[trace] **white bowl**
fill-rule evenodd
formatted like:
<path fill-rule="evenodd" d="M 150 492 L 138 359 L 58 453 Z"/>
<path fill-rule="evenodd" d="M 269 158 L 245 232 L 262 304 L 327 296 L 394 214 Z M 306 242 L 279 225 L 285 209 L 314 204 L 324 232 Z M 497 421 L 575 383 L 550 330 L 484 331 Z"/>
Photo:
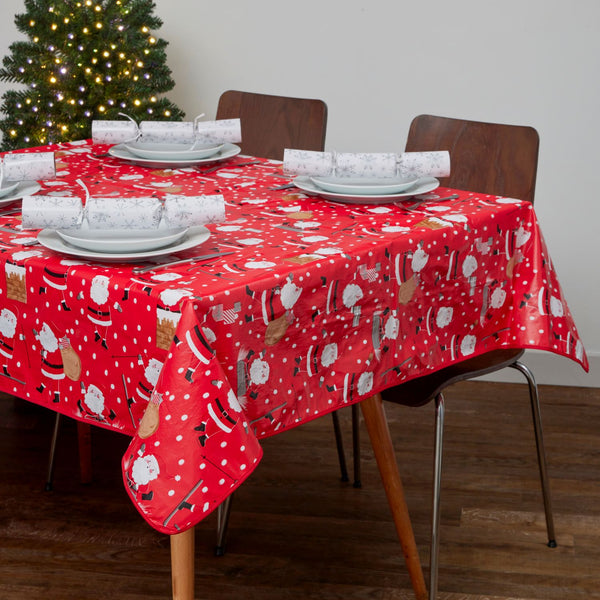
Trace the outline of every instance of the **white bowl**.
<path fill-rule="evenodd" d="M 168 246 L 178 241 L 185 235 L 189 228 L 167 228 L 162 221 L 160 228 L 139 230 L 131 229 L 114 229 L 110 230 L 90 229 L 85 220 L 81 228 L 57 230 L 56 232 L 65 242 L 77 247 L 98 252 L 114 253 L 133 252 L 142 252 Z"/>
<path fill-rule="evenodd" d="M 349 194 L 376 195 L 397 194 L 405 191 L 417 183 L 418 177 L 405 178 L 399 177 L 376 178 L 370 177 L 331 177 L 310 177 L 310 180 L 318 187 L 329 192 Z"/>
<path fill-rule="evenodd" d="M 16 189 L 19 184 L 19 182 L 3 182 L 1 187 L 0 188 L 0 198 L 4 196 L 8 195 Z"/>
<path fill-rule="evenodd" d="M 218 153 L 224 144 L 208 144 L 192 146 L 187 144 L 167 143 L 132 142 L 122 145 L 131 153 L 141 158 L 152 159 L 168 159 L 191 160 L 206 158 Z"/>

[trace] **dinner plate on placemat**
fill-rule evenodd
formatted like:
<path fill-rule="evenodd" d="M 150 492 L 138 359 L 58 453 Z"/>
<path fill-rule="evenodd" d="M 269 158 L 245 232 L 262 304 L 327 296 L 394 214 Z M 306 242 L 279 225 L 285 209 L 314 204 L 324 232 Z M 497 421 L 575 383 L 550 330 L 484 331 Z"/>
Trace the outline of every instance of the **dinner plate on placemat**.
<path fill-rule="evenodd" d="M 143 158 L 135 155 L 123 144 L 119 144 L 111 147 L 108 151 L 109 155 L 122 160 L 138 165 L 153 168 L 165 169 L 170 168 L 177 168 L 194 166 L 221 161 L 234 157 L 241 152 L 241 148 L 234 144 L 227 143 L 222 145 L 221 149 L 211 156 L 203 158 L 189 159 L 174 158 L 172 159 L 153 159 Z"/>
<path fill-rule="evenodd" d="M 403 192 L 398 193 L 375 195 L 371 194 L 339 193 L 327 191 L 320 188 L 312 182 L 310 177 L 306 176 L 298 176 L 294 178 L 293 182 L 296 187 L 311 195 L 317 195 L 329 200 L 346 203 L 367 204 L 380 204 L 391 203 L 435 190 L 440 185 L 438 179 L 431 177 L 424 177 L 419 179 L 410 187 Z"/>
<path fill-rule="evenodd" d="M 34 181 L 23 181 L 18 183 L 9 193 L 0 196 L 0 206 L 6 205 L 20 199 L 26 195 L 33 195 L 40 189 L 41 185 Z"/>
<path fill-rule="evenodd" d="M 80 258 L 104 262 L 139 262 L 147 259 L 180 252 L 204 243 L 210 236 L 209 230 L 203 226 L 195 226 L 189 228 L 177 242 L 151 250 L 135 252 L 136 251 L 109 252 L 95 251 L 74 246 L 67 242 L 54 229 L 44 229 L 38 233 L 37 241 L 43 246 L 51 250 Z"/>

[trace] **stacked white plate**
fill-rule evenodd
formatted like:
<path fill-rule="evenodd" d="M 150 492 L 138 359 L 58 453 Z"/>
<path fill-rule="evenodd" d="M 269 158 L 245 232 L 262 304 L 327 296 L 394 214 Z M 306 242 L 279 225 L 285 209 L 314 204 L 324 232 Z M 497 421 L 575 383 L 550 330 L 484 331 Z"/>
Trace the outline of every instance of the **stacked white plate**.
<path fill-rule="evenodd" d="M 40 185 L 34 181 L 23 181 L 19 182 L 4 182 L 0 188 L 0 206 L 8 205 L 16 200 L 20 200 L 24 195 L 33 195 L 40 189 Z"/>
<path fill-rule="evenodd" d="M 3 182 L 0 186 L 0 198 L 7 196 L 17 188 L 19 184 L 19 182 Z"/>
<path fill-rule="evenodd" d="M 40 244 L 52 250 L 80 258 L 96 260 L 104 262 L 135 262 L 182 251 L 204 243 L 210 236 L 209 230 L 203 226 L 194 226 L 189 228 L 148 230 L 113 230 L 109 231 L 84 229 L 57 230 L 51 229 L 44 229 L 40 231 L 37 238 Z"/>
<path fill-rule="evenodd" d="M 141 158 L 159 160 L 195 160 L 207 158 L 216 154 L 221 150 L 224 144 L 192 145 L 173 143 L 131 142 L 123 145 L 126 149 L 134 155 Z"/>
<path fill-rule="evenodd" d="M 81 249 L 107 253 L 140 252 L 157 249 L 178 242 L 186 233 L 189 228 L 181 228 L 173 229 L 161 228 L 153 230 L 100 230 L 85 228 L 78 229 L 58 230 L 55 232 L 66 242 Z"/>
<path fill-rule="evenodd" d="M 439 181 L 433 177 L 411 178 L 390 177 L 386 178 L 319 177 L 299 176 L 293 180 L 294 185 L 300 189 L 312 195 L 318 195 L 330 200 L 349 203 L 368 203 L 375 204 L 390 203 L 417 195 L 427 193 L 439 187 Z"/>
<path fill-rule="evenodd" d="M 241 148 L 237 145 L 228 143 L 197 148 L 178 144 L 155 144 L 136 142 L 137 143 L 118 144 L 111 147 L 107 152 L 111 156 L 141 166 L 152 168 L 181 168 L 222 161 L 235 156 L 241 152 Z"/>
<path fill-rule="evenodd" d="M 359 195 L 385 195 L 401 193 L 415 185 L 418 180 L 417 177 L 408 178 L 392 177 L 388 178 L 350 177 L 338 177 L 331 176 L 327 177 L 310 177 L 311 182 L 321 189 L 335 193 Z"/>

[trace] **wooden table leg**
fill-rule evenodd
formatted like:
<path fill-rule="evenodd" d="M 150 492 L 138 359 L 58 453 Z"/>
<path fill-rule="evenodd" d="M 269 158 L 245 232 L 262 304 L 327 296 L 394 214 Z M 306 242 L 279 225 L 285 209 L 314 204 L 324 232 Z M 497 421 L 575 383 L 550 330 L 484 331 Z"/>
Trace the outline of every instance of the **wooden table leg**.
<path fill-rule="evenodd" d="M 400 476 L 398 469 L 391 438 L 383 407 L 382 396 L 378 394 L 365 400 L 360 403 L 366 425 L 392 514 L 403 552 L 405 561 L 417 600 L 427 600 L 427 592 L 420 561 Z"/>
<path fill-rule="evenodd" d="M 193 527 L 181 533 L 171 535 L 171 558 L 172 580 L 172 594 L 173 600 L 194 600 L 194 536 L 194 529 Z"/>

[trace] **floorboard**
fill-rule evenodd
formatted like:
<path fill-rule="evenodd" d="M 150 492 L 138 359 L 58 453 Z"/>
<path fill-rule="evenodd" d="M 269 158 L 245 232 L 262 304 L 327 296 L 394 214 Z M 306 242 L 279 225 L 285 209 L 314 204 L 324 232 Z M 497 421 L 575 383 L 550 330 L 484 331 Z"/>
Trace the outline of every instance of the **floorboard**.
<path fill-rule="evenodd" d="M 446 394 L 446 426 L 442 491 L 439 600 L 600 600 L 600 389 L 539 386 L 558 547 L 548 549 L 526 385 L 471 382 L 453 386 Z M 216 517 L 212 514 L 196 528 L 196 600 L 338 600 L 409 600 L 413 598 L 377 470 L 363 427 L 361 445 L 362 489 L 340 481 L 331 420 L 326 417 L 264 442 L 265 455 L 257 470 L 234 496 L 225 557 L 214 557 Z M 127 497 L 121 480 L 120 461 L 128 442 L 125 436 L 98 429 L 93 430 L 93 483 L 79 484 L 75 422 L 65 418 L 60 432 L 53 492 L 44 492 L 45 471 L 54 415 L 43 408 L 0 394 L 0 600 L 85 600 L 90 599 L 149 600 L 170 597 L 169 539 L 146 525 Z M 409 408 L 388 404 L 386 409 L 421 558 L 427 572 L 433 435 L 433 407 Z M 340 413 L 351 468 L 350 410 Z"/>

